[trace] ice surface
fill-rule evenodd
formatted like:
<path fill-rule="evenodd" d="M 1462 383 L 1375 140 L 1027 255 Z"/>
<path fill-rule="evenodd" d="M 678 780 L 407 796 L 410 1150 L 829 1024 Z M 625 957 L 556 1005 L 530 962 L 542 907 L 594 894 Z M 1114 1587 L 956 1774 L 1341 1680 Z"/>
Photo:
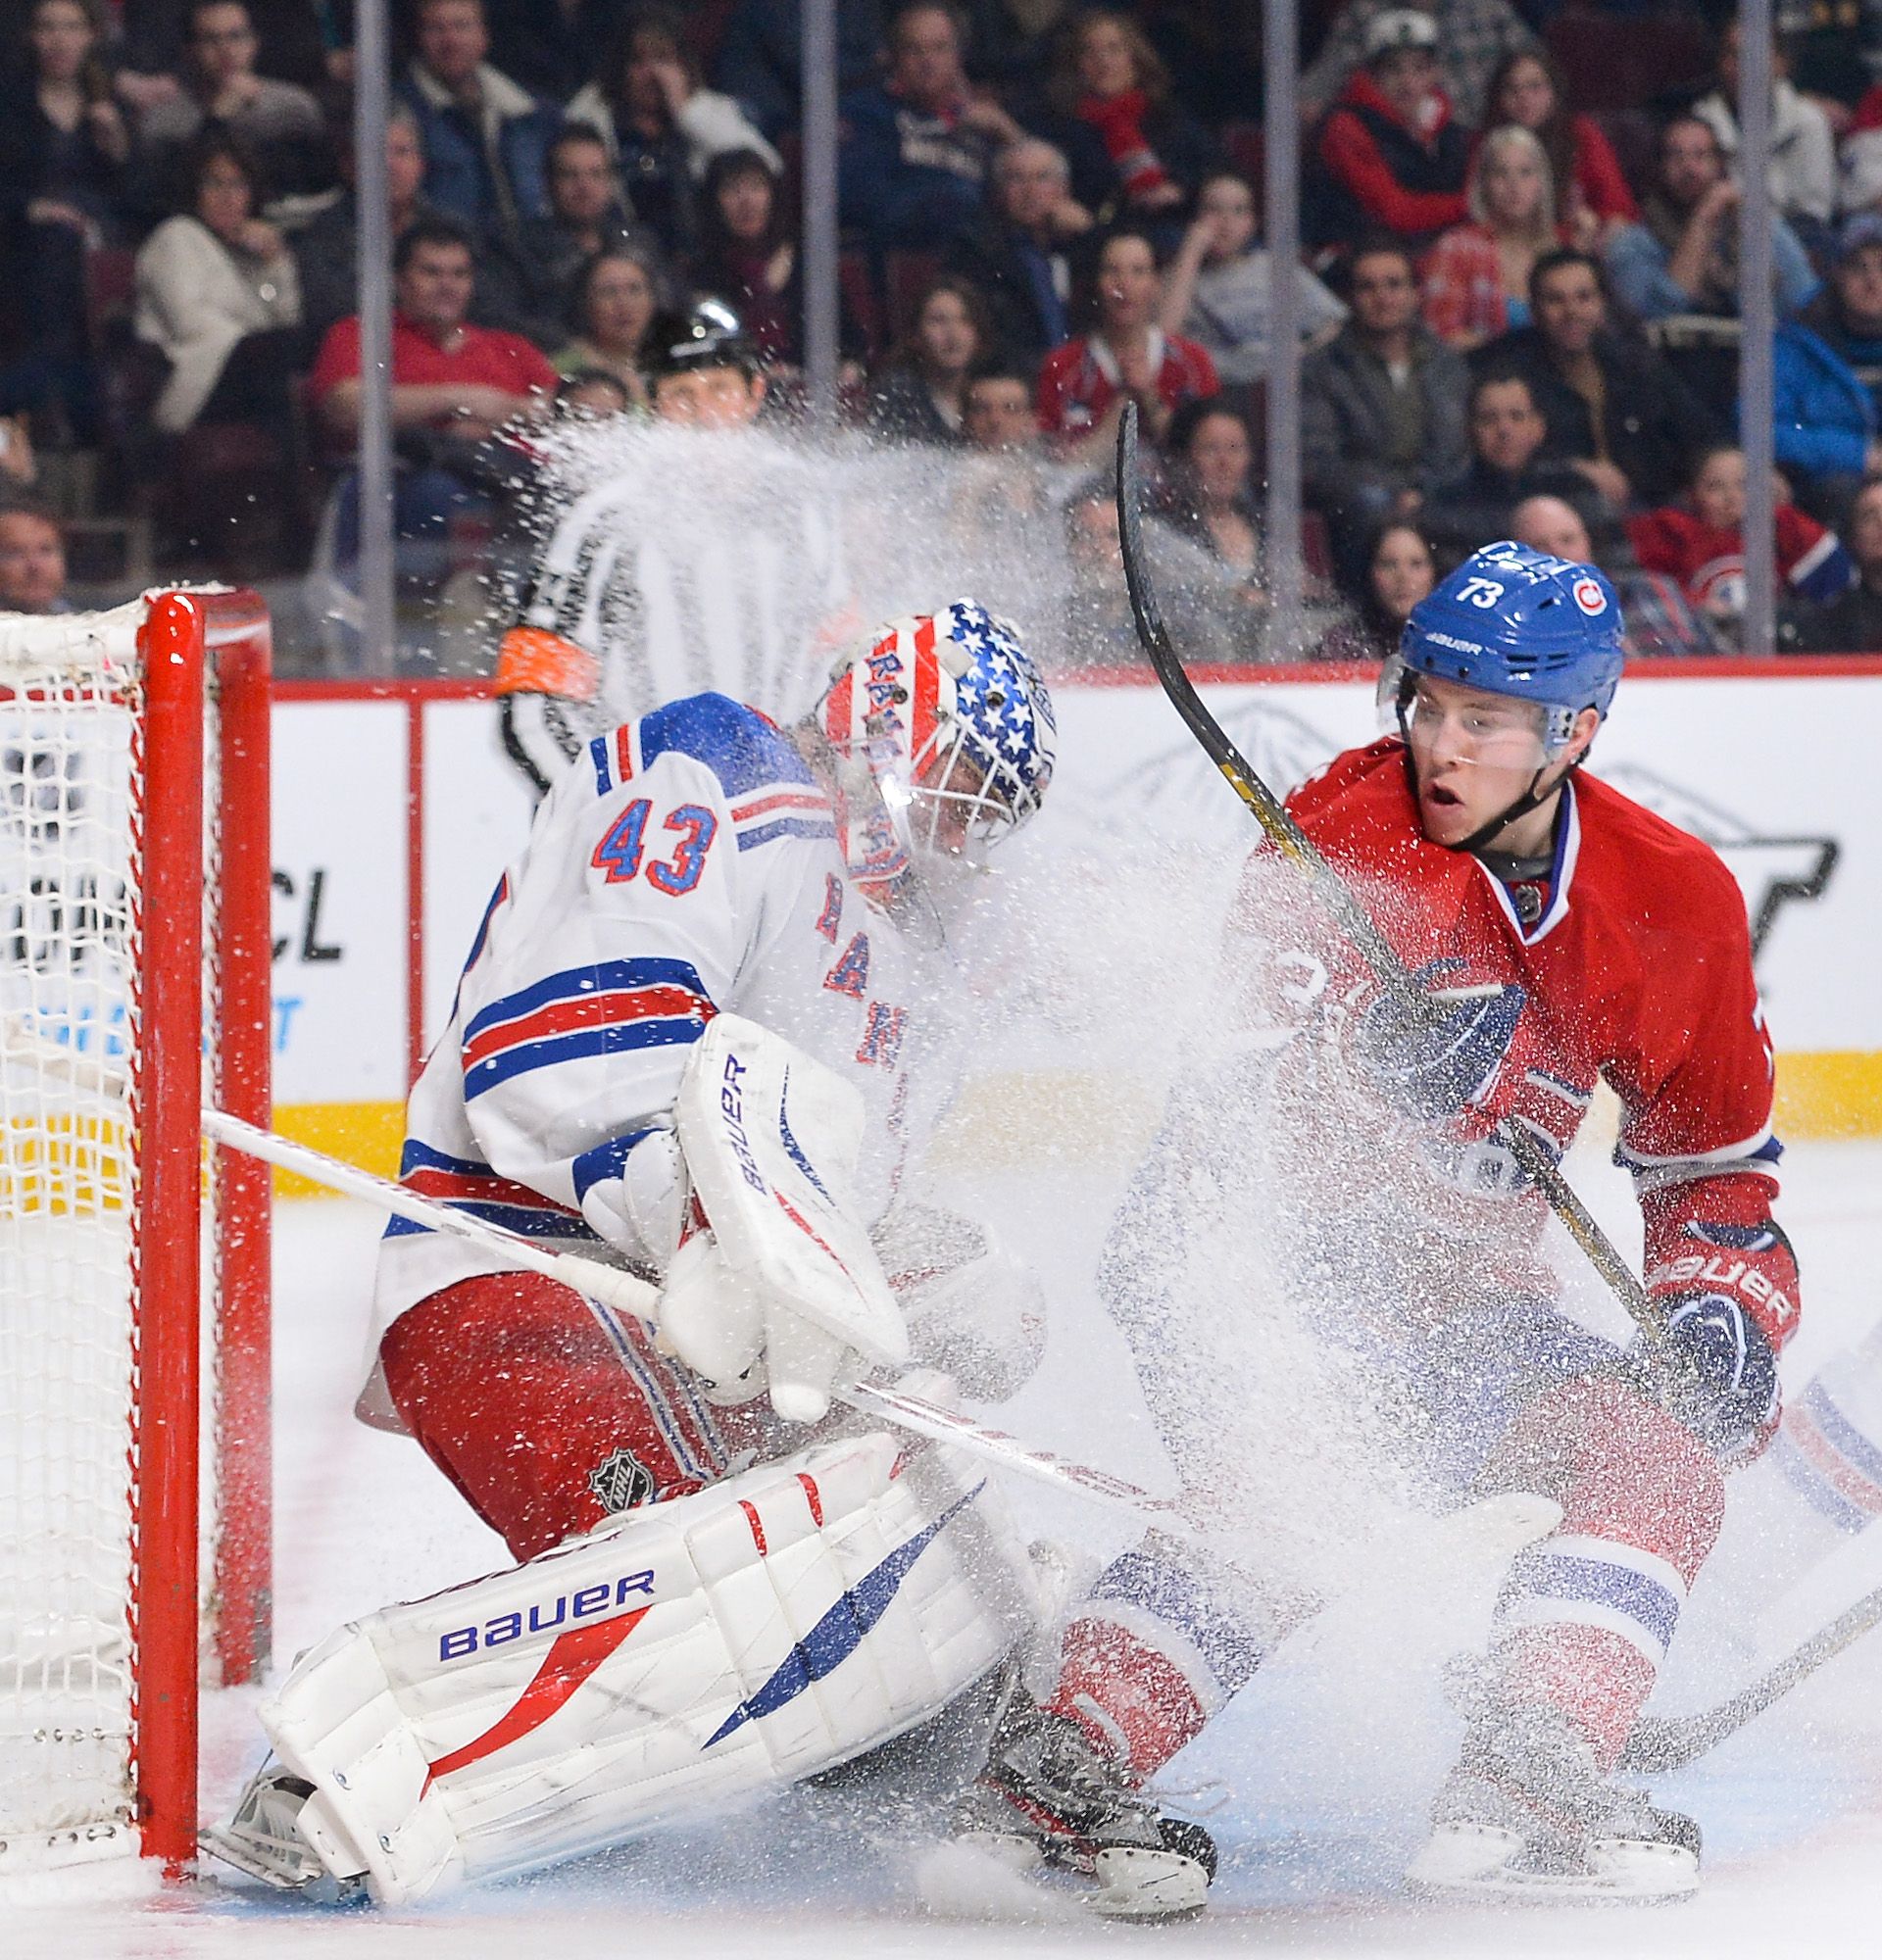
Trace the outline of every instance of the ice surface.
<path fill-rule="evenodd" d="M 1657 1788 L 1704 1824 L 1709 1857 L 1702 1895 L 1688 1906 L 1507 1912 L 1409 1905 L 1395 1886 L 1457 1734 L 1437 1683 L 1444 1655 L 1482 1633 L 1497 1556 L 1432 1533 L 1368 1561 L 1360 1587 L 1286 1646 L 1165 1781 L 1208 1815 L 1225 1854 L 1209 1920 L 1155 1932 L 1063 1923 L 989 1925 L 923 1914 L 915 1882 L 927 1842 L 914 1821 L 848 1795 L 798 1792 L 746 1816 L 673 1831 L 534 1880 L 457 1897 L 421 1915 L 306 1909 L 206 1886 L 155 1886 L 144 1872 L 103 1867 L 8 1899 L 0 1954 L 25 1960 L 131 1956 L 446 1954 L 457 1960 L 528 1952 L 824 1960 L 838 1942 L 882 1955 L 1048 1954 L 1099 1941 L 1164 1940 L 1190 1954 L 1245 1948 L 1336 1953 L 1746 1955 L 1873 1953 L 1882 1893 L 1882 1638 L 1845 1657 L 1712 1756 Z M 502 1550 L 409 1444 L 359 1427 L 349 1415 L 367 1323 L 367 1284 L 379 1221 L 349 1203 L 283 1204 L 278 1218 L 276 1650 L 283 1662 L 345 1618 L 499 1563 Z M 1024 1178 L 1007 1167 L 971 1196 L 1049 1272 L 1055 1330 L 1045 1371 L 1001 1417 L 1016 1433 L 1166 1489 L 1170 1474 L 1137 1396 L 1121 1342 L 1089 1298 L 1098 1240 L 1128 1166 L 1102 1161 Z M 1864 1276 L 1882 1191 L 1882 1143 L 1795 1145 L 1786 1160 L 1785 1217 L 1805 1262 L 1808 1313 L 1785 1368 L 1794 1385 L 1868 1327 L 1879 1309 Z M 1765 1644 L 1783 1645 L 1882 1577 L 1882 1544 L 1857 1544 L 1765 1618 Z M 205 1808 L 221 1811 L 260 1752 L 250 1692 L 210 1697 Z M 1754 1663 L 1712 1642 L 1669 1668 L 1659 1706 L 1691 1708 L 1718 1697 Z M 1099 1557 L 1130 1536 L 1104 1513 L 1025 1494 L 1033 1522 Z M 1591 1150 L 1570 1161 L 1579 1186 L 1628 1246 L 1625 1190 Z"/>

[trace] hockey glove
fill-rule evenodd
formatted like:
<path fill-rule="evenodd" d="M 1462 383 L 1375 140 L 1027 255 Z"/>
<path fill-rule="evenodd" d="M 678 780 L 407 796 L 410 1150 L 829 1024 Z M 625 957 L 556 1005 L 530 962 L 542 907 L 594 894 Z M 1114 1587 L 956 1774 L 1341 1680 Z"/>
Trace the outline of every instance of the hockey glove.
<path fill-rule="evenodd" d="M 1393 992 L 1382 993 L 1365 1008 L 1359 1025 L 1359 1050 L 1374 1082 L 1388 1101 L 1411 1115 L 1426 1118 L 1444 1117 L 1480 1101 L 1488 1092 L 1511 1041 L 1527 998 L 1522 986 L 1511 983 L 1482 996 L 1447 1004 L 1436 1000 L 1428 1010 L 1414 1015 Z M 1464 961 L 1454 958 L 1428 961 L 1410 976 L 1412 988 L 1423 995 L 1441 994 L 1446 977 L 1463 969 Z"/>
<path fill-rule="evenodd" d="M 1721 1293 L 1661 1297 L 1668 1309 L 1668 1344 L 1687 1366 L 1686 1375 L 1673 1392 L 1669 1405 L 1678 1419 L 1722 1459 L 1730 1460 L 1755 1451 L 1775 1428 L 1779 1409 L 1778 1362 L 1767 1340 L 1742 1304 Z"/>

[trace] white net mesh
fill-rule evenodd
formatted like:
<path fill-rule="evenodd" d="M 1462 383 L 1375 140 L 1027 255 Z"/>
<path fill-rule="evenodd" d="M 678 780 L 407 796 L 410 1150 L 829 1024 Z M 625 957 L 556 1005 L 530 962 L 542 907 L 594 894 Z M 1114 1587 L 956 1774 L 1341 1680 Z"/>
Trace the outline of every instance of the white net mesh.
<path fill-rule="evenodd" d="M 0 618 L 0 1871 L 121 1840 L 128 1846 L 134 1681 L 132 1612 L 135 1452 L 133 1414 L 139 1218 L 134 1146 L 142 941 L 160 952 L 165 921 L 144 919 L 140 894 L 142 695 L 135 641 L 142 605 L 74 619 Z"/>

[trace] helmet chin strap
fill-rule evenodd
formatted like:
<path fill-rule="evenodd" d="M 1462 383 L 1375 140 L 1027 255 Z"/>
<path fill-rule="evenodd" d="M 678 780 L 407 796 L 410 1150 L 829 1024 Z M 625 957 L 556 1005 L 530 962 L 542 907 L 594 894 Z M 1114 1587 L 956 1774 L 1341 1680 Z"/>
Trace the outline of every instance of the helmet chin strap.
<path fill-rule="evenodd" d="M 1487 847 L 1508 825 L 1536 808 L 1558 793 L 1582 762 L 1582 757 L 1576 757 L 1562 775 L 1546 789 L 1541 787 L 1543 778 L 1555 759 L 1547 756 L 1524 791 L 1507 807 L 1460 842 L 1440 846 L 1461 854 L 1474 855 Z M 1404 750 L 1405 765 L 1414 804 L 1418 796 L 1418 784 L 1409 726 L 1409 703 L 1411 691 L 1409 687 L 1402 689 L 1396 711 Z"/>

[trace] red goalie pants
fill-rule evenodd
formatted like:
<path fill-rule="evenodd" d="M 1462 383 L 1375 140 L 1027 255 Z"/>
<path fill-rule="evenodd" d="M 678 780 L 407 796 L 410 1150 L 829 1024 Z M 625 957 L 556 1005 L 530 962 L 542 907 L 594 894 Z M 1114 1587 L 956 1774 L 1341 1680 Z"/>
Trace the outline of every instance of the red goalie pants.
<path fill-rule="evenodd" d="M 638 1504 L 692 1493 L 723 1475 L 755 1420 L 709 1405 L 684 1367 L 656 1353 L 650 1337 L 638 1324 L 621 1322 L 564 1285 L 536 1275 L 508 1273 L 466 1279 L 402 1312 L 381 1341 L 380 1359 L 391 1396 L 409 1431 L 520 1562 Z"/>
<path fill-rule="evenodd" d="M 1477 1492 L 1531 1491 L 1556 1498 L 1563 1512 L 1560 1528 L 1514 1557 L 1500 1598 L 1492 1650 L 1496 1688 L 1507 1699 L 1547 1702 L 1566 1713 L 1585 1734 L 1604 1772 L 1612 1770 L 1653 1686 L 1691 1583 L 1712 1547 L 1723 1517 L 1723 1480 L 1715 1460 L 1676 1419 L 1618 1382 L 1584 1378 L 1560 1383 L 1519 1408 L 1473 1486 Z M 1080 1722 L 1096 1741 L 1140 1777 L 1148 1777 L 1198 1735 L 1258 1664 L 1260 1637 L 1236 1620 L 1248 1610 L 1234 1583 L 1212 1587 L 1197 1573 L 1148 1547 L 1114 1561 L 1067 1629 L 1054 1709 Z"/>

